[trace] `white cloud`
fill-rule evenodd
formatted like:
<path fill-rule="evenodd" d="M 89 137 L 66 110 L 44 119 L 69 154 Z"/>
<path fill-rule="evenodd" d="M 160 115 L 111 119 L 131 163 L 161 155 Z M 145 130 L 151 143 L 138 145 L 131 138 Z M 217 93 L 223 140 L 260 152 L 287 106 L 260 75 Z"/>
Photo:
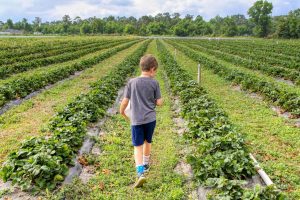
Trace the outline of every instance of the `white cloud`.
<path fill-rule="evenodd" d="M 34 6 L 34 0 L 27 0 L 23 1 L 17 0 L 9 0 L 11 1 L 0 0 L 0 17 L 2 13 L 6 13 L 7 12 L 12 13 L 20 11 L 25 11 L 31 7 Z"/>
<path fill-rule="evenodd" d="M 140 16 L 144 14 L 149 14 L 154 15 L 158 13 L 168 12 L 171 13 L 177 12 L 183 14 L 183 15 L 187 14 L 191 14 L 195 16 L 197 15 L 201 15 L 208 19 L 213 17 L 219 14 L 222 16 L 241 13 L 242 14 L 246 14 L 247 9 L 252 5 L 255 0 L 247 0 L 249 1 L 243 0 L 217 0 L 213 2 L 210 0 L 166 0 L 164 1 L 160 0 L 156 0 L 145 3 L 144 1 L 134 0 L 134 6 L 132 9 Z"/>
<path fill-rule="evenodd" d="M 86 2 L 80 1 L 74 1 L 73 3 L 55 6 L 54 8 L 48 11 L 49 18 L 60 19 L 65 15 L 70 15 L 71 18 L 75 18 L 77 16 L 81 16 L 79 17 L 86 18 L 96 16 L 102 16 L 113 15 L 117 14 L 116 10 L 110 10 L 103 7 L 98 6 L 90 4 Z"/>
<path fill-rule="evenodd" d="M 61 19 L 63 15 L 68 14 L 73 18 L 77 16 L 84 18 L 96 16 L 99 17 L 105 17 L 110 15 L 119 16 L 132 16 L 139 17 L 145 15 L 155 15 L 159 13 L 167 12 L 171 13 L 178 12 L 183 16 L 187 14 L 203 16 L 205 19 L 209 19 L 219 14 L 219 15 L 223 16 L 237 14 L 242 14 L 246 15 L 249 8 L 256 0 L 217 0 L 213 1 L 209 0 L 153 0 L 149 1 L 139 0 L 54 0 L 50 1 L 34 0 L 0 0 L 0 20 L 11 18 L 20 19 L 24 17 L 33 19 L 35 16 L 39 16 L 46 20 L 57 20 Z M 289 11 L 300 7 L 300 1 L 294 0 L 269 0 L 274 4 L 273 15 L 284 14 L 288 13 Z"/>

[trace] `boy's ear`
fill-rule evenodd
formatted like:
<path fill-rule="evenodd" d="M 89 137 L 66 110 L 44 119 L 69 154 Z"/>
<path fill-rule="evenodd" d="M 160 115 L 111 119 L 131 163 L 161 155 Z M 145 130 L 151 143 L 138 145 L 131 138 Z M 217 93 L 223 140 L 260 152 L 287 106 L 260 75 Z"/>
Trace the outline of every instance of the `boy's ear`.
<path fill-rule="evenodd" d="M 157 70 L 157 68 L 151 68 L 150 71 L 153 72 Z"/>

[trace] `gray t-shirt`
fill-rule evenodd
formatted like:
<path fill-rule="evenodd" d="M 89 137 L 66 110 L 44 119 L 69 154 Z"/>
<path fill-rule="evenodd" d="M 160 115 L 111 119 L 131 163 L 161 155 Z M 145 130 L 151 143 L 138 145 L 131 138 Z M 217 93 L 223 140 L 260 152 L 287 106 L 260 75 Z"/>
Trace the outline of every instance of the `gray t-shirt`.
<path fill-rule="evenodd" d="M 130 79 L 125 88 L 124 94 L 124 98 L 130 99 L 131 115 L 131 125 L 139 125 L 148 123 L 152 122 L 156 120 L 156 115 L 155 110 L 156 104 L 156 100 L 161 98 L 161 94 L 159 84 L 155 79 L 148 77 L 135 77 L 137 78 Z"/>

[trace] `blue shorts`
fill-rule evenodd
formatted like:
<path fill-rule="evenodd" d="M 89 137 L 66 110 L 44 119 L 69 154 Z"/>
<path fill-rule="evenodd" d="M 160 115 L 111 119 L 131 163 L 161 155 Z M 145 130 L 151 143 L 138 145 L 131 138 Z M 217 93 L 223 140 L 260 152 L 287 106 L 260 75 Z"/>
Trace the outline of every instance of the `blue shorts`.
<path fill-rule="evenodd" d="M 136 125 L 132 125 L 131 128 L 132 138 L 132 142 L 133 146 L 138 146 L 143 145 L 145 140 L 149 143 L 153 142 L 152 141 L 152 138 L 156 124 L 156 121 L 154 121 L 146 124 Z"/>

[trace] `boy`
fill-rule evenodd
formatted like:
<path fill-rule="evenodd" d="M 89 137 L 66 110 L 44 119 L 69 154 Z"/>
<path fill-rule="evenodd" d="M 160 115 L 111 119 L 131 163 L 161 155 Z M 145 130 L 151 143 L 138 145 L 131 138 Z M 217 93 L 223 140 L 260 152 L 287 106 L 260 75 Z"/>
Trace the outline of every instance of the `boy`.
<path fill-rule="evenodd" d="M 142 72 L 140 76 L 132 79 L 128 82 L 125 88 L 124 94 L 124 98 L 121 103 L 120 112 L 127 120 L 128 118 L 125 113 L 125 111 L 130 99 L 131 117 L 130 119 L 131 123 L 131 127 L 132 141 L 134 148 L 134 154 L 136 166 L 136 170 L 138 175 L 138 179 L 134 185 L 134 188 L 142 186 L 146 179 L 143 173 L 148 171 L 150 166 L 149 165 L 152 138 L 156 124 L 156 119 L 155 106 L 162 106 L 162 100 L 159 86 L 158 82 L 154 79 L 158 66 L 157 61 L 154 56 L 150 55 L 144 55 L 140 60 L 140 65 Z"/>

